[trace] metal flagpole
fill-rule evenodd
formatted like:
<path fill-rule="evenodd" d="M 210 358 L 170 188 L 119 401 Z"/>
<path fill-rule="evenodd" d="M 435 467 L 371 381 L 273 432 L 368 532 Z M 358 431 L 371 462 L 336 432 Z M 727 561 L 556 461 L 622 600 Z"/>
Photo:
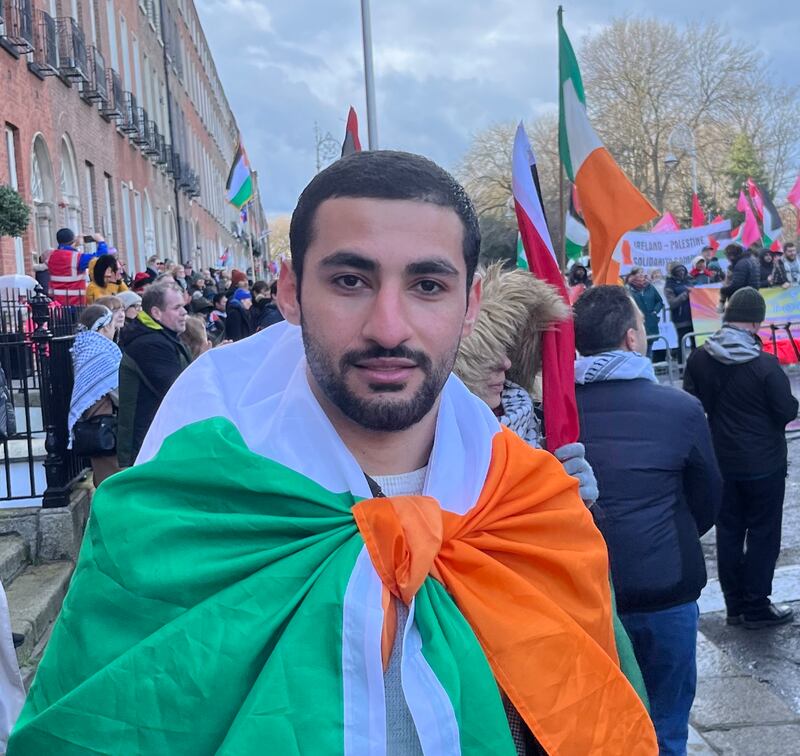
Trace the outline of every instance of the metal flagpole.
<path fill-rule="evenodd" d="M 563 162 L 559 152 L 559 205 L 561 236 L 559 247 L 557 253 L 557 257 L 559 266 L 562 271 L 566 271 L 566 221 L 565 196 L 565 172 Z M 559 5 L 557 13 L 557 38 L 559 42 L 559 70 L 560 72 L 560 32 L 562 24 L 563 7 Z M 559 72 L 559 88 L 561 87 Z M 561 112 L 558 117 L 562 117 Z"/>
<path fill-rule="evenodd" d="M 361 0 L 362 32 L 363 42 L 365 82 L 369 149 L 374 150 L 378 149 L 374 77 L 372 47 L 372 39 L 370 9 L 369 0 Z"/>

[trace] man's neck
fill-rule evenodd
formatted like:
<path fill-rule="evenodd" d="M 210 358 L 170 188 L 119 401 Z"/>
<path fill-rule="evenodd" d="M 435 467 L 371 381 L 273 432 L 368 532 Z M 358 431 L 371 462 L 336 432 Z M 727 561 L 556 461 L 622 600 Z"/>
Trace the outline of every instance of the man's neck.
<path fill-rule="evenodd" d="M 359 425 L 346 416 L 325 395 L 308 369 L 307 371 L 308 382 L 312 392 L 344 444 L 352 454 L 363 471 L 368 475 L 395 475 L 415 471 L 427 465 L 433 445 L 439 403 L 438 399 L 431 411 L 419 422 L 404 431 L 388 432 L 370 430 Z"/>

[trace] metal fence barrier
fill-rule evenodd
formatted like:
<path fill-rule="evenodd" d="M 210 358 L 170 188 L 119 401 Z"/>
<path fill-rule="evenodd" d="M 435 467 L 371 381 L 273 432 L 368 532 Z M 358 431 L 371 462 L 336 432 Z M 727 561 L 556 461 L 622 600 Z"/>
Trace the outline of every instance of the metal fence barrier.
<path fill-rule="evenodd" d="M 0 442 L 3 466 L 0 475 L 0 505 L 20 506 L 40 503 L 45 507 L 68 506 L 73 485 L 87 475 L 88 460 L 79 458 L 67 449 L 67 422 L 73 382 L 72 361 L 70 351 L 74 338 L 75 325 L 82 307 L 58 307 L 38 289 L 31 298 L 27 292 L 3 290 L 0 300 L 0 362 L 14 407 L 17 431 Z"/>

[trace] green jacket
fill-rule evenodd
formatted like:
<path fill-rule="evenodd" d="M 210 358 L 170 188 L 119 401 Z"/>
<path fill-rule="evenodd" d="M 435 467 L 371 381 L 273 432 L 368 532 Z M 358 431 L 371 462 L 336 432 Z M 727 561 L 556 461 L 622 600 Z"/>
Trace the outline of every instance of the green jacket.
<path fill-rule="evenodd" d="M 659 335 L 659 314 L 664 308 L 664 303 L 658 291 L 652 284 L 648 283 L 644 288 L 640 290 L 628 285 L 627 289 L 641 311 L 644 317 L 646 332 L 648 336 Z"/>

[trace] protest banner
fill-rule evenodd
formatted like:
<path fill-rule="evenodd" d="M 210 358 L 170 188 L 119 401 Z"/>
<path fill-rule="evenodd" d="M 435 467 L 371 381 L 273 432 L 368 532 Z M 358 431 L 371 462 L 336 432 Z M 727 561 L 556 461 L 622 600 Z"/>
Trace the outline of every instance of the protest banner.
<path fill-rule="evenodd" d="M 796 343 L 800 334 L 800 287 L 795 286 L 788 288 L 769 288 L 759 290 L 766 303 L 766 311 L 765 326 L 759 333 L 767 351 L 772 351 L 773 336 L 778 343 L 778 355 L 782 362 L 796 362 L 796 355 L 789 339 L 789 335 L 785 327 L 788 323 Z M 719 310 L 720 285 L 694 287 L 690 293 L 690 302 L 694 333 L 699 334 L 696 338 L 696 346 L 701 346 L 709 335 L 719 329 L 722 323 L 722 316 Z M 779 327 L 774 330 L 771 325 Z"/>
<path fill-rule="evenodd" d="M 676 261 L 681 263 L 690 269 L 693 261 L 708 244 L 711 236 L 729 231 L 731 227 L 729 220 L 700 227 L 676 231 L 660 232 L 628 232 L 621 239 L 614 256 L 620 263 L 620 270 L 623 275 L 629 272 L 632 267 L 643 267 L 647 273 L 657 269 L 666 277 L 669 264 Z"/>

